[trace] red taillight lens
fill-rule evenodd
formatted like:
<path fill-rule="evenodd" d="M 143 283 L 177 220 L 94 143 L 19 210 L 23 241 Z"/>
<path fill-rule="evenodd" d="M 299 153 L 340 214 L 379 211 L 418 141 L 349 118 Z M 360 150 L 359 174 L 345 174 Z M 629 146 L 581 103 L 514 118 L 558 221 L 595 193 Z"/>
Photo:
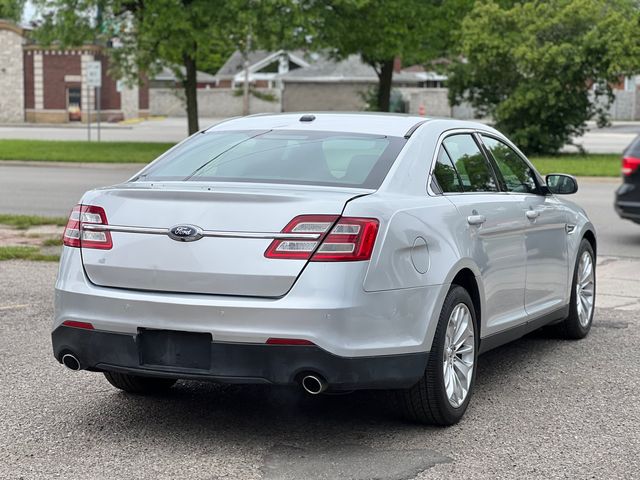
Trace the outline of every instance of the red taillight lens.
<path fill-rule="evenodd" d="M 370 218 L 361 218 L 320 215 L 305 215 L 294 218 L 281 232 L 286 233 L 315 233 L 321 236 L 316 240 L 274 240 L 264 254 L 268 258 L 293 259 L 300 259 L 314 261 L 361 261 L 370 259 L 376 239 L 379 224 L 378 220 Z"/>
<path fill-rule="evenodd" d="M 76 247 L 102 249 L 112 249 L 112 239 L 109 231 L 102 232 L 85 230 L 80 227 L 85 224 L 97 224 L 108 225 L 106 214 L 102 207 L 86 205 L 78 205 L 73 208 L 63 234 L 63 244 L 70 247 Z"/>
<path fill-rule="evenodd" d="M 640 158 L 630 157 L 624 157 L 622 161 L 622 174 L 627 177 L 637 170 L 640 166 Z"/>

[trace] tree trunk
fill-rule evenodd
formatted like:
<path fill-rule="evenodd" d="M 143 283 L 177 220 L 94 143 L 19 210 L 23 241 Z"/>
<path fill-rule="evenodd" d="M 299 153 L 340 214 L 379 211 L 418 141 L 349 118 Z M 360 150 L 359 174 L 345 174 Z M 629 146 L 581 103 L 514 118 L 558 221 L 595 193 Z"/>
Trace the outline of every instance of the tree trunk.
<path fill-rule="evenodd" d="M 381 63 L 378 75 L 379 79 L 377 104 L 378 102 L 378 111 L 387 112 L 390 110 L 390 100 L 394 63 L 394 59 L 392 58 Z"/>
<path fill-rule="evenodd" d="M 196 133 L 199 129 L 197 95 L 197 81 L 196 79 L 197 67 L 195 59 L 187 54 L 184 54 L 183 59 L 186 73 L 183 85 L 185 93 L 187 110 L 188 126 L 188 131 L 189 135 Z"/>

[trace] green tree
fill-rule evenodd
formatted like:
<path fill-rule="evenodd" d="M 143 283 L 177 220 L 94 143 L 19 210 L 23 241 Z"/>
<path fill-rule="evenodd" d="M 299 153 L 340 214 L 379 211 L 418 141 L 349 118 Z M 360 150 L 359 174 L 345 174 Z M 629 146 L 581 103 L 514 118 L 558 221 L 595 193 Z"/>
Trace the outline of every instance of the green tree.
<path fill-rule="evenodd" d="M 448 54 L 453 44 L 452 34 L 456 31 L 465 13 L 472 7 L 472 0 L 336 0 L 330 2 L 319 0 L 308 2 L 316 8 L 310 15 L 308 31 L 314 33 L 316 43 L 327 48 L 335 58 L 341 59 L 351 54 L 359 54 L 364 61 L 373 67 L 378 77 L 377 98 L 377 108 L 381 111 L 389 111 L 393 75 L 394 59 L 399 56 L 406 63 L 426 63 L 431 60 Z"/>
<path fill-rule="evenodd" d="M 151 76 L 163 67 L 171 67 L 183 86 L 186 103 L 189 134 L 199 130 L 196 75 L 200 65 L 207 69 L 221 65 L 235 48 L 259 48 L 264 45 L 274 45 L 279 40 L 298 38 L 293 20 L 299 8 L 299 2 L 292 0 L 163 0 L 37 0 L 44 21 L 36 33 L 36 37 L 45 43 L 57 42 L 66 46 L 78 45 L 88 41 L 105 44 L 112 41 L 115 48 L 108 49 L 114 64 L 111 71 L 119 76 L 137 79 L 140 72 Z M 248 32 L 252 32 L 253 47 L 243 46 Z"/>
<path fill-rule="evenodd" d="M 0 19 L 10 20 L 14 22 L 19 23 L 21 19 L 24 7 L 25 0 L 0 0 Z"/>
<path fill-rule="evenodd" d="M 573 137 L 584 134 L 587 120 L 594 118 L 602 125 L 608 121 L 607 106 L 613 98 L 612 85 L 618 83 L 625 76 L 638 72 L 640 65 L 640 37 L 632 33 L 638 31 L 639 21 L 637 6 L 630 0 L 556 0 L 552 2 L 502 2 L 502 6 L 493 0 L 478 2 L 463 22 L 460 32 L 462 60 L 453 67 L 449 80 L 450 98 L 454 104 L 467 100 L 483 114 L 490 115 L 498 128 L 507 134 L 528 153 L 555 153 Z"/>

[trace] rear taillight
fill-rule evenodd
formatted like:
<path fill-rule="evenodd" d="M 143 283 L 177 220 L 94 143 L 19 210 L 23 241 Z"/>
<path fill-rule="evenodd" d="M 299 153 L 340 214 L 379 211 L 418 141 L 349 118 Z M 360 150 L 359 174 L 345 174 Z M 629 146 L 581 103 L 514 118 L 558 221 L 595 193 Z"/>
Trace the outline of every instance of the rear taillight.
<path fill-rule="evenodd" d="M 106 214 L 102 207 L 86 205 L 78 205 L 73 208 L 63 234 L 63 244 L 70 247 L 76 247 L 100 249 L 112 249 L 112 240 L 110 232 L 106 231 L 91 231 L 83 229 L 82 225 L 89 224 L 108 225 Z"/>
<path fill-rule="evenodd" d="M 295 218 L 283 229 L 281 233 L 299 233 L 304 234 L 313 233 L 321 235 L 318 239 L 310 239 L 274 240 L 264 254 L 267 258 L 282 259 L 300 259 L 314 261 L 356 261 L 369 260 L 371 256 L 377 235 L 379 223 L 377 219 L 367 218 L 341 217 L 325 215 L 304 215 Z"/>
<path fill-rule="evenodd" d="M 622 174 L 627 177 L 637 170 L 640 166 L 640 158 L 630 157 L 624 157 L 622 160 Z"/>

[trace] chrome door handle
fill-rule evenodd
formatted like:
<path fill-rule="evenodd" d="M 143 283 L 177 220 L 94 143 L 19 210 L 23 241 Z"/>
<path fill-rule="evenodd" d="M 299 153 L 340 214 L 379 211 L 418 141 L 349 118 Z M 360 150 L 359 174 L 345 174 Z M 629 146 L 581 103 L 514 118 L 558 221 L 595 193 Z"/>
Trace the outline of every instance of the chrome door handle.
<path fill-rule="evenodd" d="M 534 220 L 540 216 L 540 212 L 535 210 L 530 210 L 526 211 L 526 217 L 530 220 Z"/>
<path fill-rule="evenodd" d="M 483 215 L 472 215 L 467 217 L 467 221 L 469 225 L 480 225 L 486 222 L 486 217 Z"/>

